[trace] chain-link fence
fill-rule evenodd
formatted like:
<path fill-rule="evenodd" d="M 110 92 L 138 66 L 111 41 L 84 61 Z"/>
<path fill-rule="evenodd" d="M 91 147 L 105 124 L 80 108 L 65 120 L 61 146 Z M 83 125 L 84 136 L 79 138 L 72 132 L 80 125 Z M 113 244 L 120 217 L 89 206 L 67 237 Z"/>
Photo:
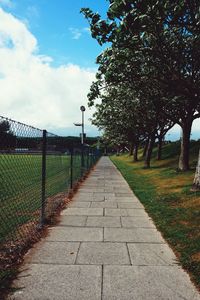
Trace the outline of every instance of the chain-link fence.
<path fill-rule="evenodd" d="M 41 227 L 64 202 L 69 192 L 75 185 L 94 164 L 98 158 L 96 151 L 90 146 L 69 143 L 65 137 L 60 137 L 47 132 L 0 116 L 0 246 L 0 290 L 11 275 L 18 257 L 23 251 L 32 241 L 37 240 Z"/>

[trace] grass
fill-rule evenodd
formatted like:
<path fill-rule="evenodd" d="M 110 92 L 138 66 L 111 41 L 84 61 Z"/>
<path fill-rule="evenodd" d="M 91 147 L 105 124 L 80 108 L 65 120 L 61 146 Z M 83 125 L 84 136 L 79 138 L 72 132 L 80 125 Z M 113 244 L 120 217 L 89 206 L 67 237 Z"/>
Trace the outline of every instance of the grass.
<path fill-rule="evenodd" d="M 38 222 L 40 214 L 41 202 L 41 171 L 42 159 L 41 155 L 28 155 L 22 154 L 18 155 L 2 154 L 0 156 L 0 168 L 1 172 L 0 179 L 0 241 L 1 243 L 11 235 L 13 239 L 17 234 L 18 228 L 29 221 L 33 221 Z M 46 163 L 46 198 L 55 195 L 68 189 L 70 184 L 70 157 L 66 155 L 48 155 Z M 78 155 L 74 161 L 74 178 L 80 174 L 80 158 Z"/>
<path fill-rule="evenodd" d="M 179 144 L 175 143 L 166 145 L 163 150 L 163 158 L 160 162 L 156 160 L 156 149 L 154 149 L 152 163 L 152 168 L 148 169 L 143 169 L 143 163 L 140 152 L 140 159 L 138 163 L 133 163 L 131 158 L 127 155 L 119 156 L 112 156 L 111 158 L 129 184 L 133 191 L 139 198 L 154 221 L 156 225 L 175 252 L 182 266 L 190 273 L 191 277 L 200 289 L 200 192 L 190 192 L 194 176 L 195 167 L 197 160 L 200 142 L 192 142 L 190 151 L 191 157 L 191 170 L 185 173 L 177 171 Z"/>
<path fill-rule="evenodd" d="M 0 294 L 4 293 L 9 289 L 9 285 L 11 281 L 15 276 L 17 272 L 17 266 L 26 250 L 40 237 L 37 227 L 40 221 L 41 208 L 42 180 L 42 155 L 20 154 L 0 154 L 0 242 L 1 246 L 0 253 Z M 46 193 L 45 214 L 50 217 L 62 200 L 59 194 L 70 190 L 71 176 L 70 156 L 64 155 L 47 155 L 46 164 Z M 79 154 L 73 156 L 73 183 L 75 183 L 82 177 L 81 166 L 81 155 Z M 92 157 L 85 159 L 85 167 L 84 171 L 93 164 Z M 55 199 L 54 195 L 58 195 L 57 200 Z"/>

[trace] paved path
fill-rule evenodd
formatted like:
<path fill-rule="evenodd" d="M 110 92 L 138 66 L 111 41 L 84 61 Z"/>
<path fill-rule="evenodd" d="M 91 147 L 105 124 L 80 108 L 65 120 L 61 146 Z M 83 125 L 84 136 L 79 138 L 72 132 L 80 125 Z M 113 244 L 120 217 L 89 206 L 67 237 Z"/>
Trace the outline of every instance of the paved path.
<path fill-rule="evenodd" d="M 141 204 L 132 192 L 125 181 L 108 158 L 103 156 L 94 170 L 75 196 L 73 202 L 62 213 L 62 219 L 59 225 L 51 229 L 48 237 L 39 243 L 28 254 L 25 261 L 24 270 L 20 275 L 14 285 L 21 288 L 10 298 L 18 300 L 51 300 L 55 299 L 72 300 L 161 300 L 199 300 L 200 296 L 191 283 L 188 275 L 178 266 L 174 255 L 157 230 Z"/>

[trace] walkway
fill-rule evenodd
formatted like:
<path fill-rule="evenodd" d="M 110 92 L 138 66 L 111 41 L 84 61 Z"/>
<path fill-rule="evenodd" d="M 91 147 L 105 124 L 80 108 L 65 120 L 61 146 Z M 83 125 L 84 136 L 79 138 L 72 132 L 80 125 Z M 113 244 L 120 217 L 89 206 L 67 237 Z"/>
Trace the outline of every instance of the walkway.
<path fill-rule="evenodd" d="M 189 277 L 177 264 L 174 254 L 165 242 L 144 210 L 143 206 L 134 195 L 123 178 L 112 163 L 107 157 L 102 157 L 95 169 L 81 187 L 74 200 L 62 213 L 62 219 L 59 225 L 51 229 L 48 237 L 36 245 L 34 249 L 30 251 L 25 260 L 24 270 L 15 282 L 15 286 L 21 288 L 9 299 L 22 300 L 55 300 L 59 299 L 66 300 L 165 300 L 187 300 L 199 300 L 200 296 L 191 283 Z"/>

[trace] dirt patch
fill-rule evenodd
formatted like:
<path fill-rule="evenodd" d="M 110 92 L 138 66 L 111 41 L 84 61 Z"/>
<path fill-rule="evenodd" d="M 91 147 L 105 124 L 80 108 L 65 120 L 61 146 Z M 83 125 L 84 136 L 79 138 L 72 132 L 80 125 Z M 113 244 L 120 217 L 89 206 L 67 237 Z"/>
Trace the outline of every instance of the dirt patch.
<path fill-rule="evenodd" d="M 198 262 L 200 262 L 200 252 L 196 253 L 192 255 L 192 260 Z"/>
<path fill-rule="evenodd" d="M 180 224 L 186 226 L 191 227 L 191 223 L 188 221 L 184 221 L 183 220 L 179 221 Z M 177 222 L 173 223 L 176 224 L 176 223 Z"/>
<path fill-rule="evenodd" d="M 18 233 L 18 235 L 16 235 L 16 239 L 12 241 L 8 241 L 3 244 L 0 249 L 0 260 L 1 278 L 1 282 L 0 291 L 2 299 L 6 298 L 7 295 L 10 291 L 10 285 L 13 279 L 15 279 L 18 273 L 18 268 L 23 261 L 23 257 L 30 248 L 35 243 L 42 237 L 46 236 L 47 232 L 47 228 L 45 225 L 42 230 L 39 230 L 34 222 L 30 222 L 20 226 L 20 230 L 24 230 L 23 231 L 23 240 Z"/>
<path fill-rule="evenodd" d="M 198 208 L 200 211 L 200 197 L 198 196 L 199 197 L 189 198 L 191 199 L 186 198 L 185 200 L 183 197 L 182 203 L 178 206 L 182 207 L 187 208 Z"/>

